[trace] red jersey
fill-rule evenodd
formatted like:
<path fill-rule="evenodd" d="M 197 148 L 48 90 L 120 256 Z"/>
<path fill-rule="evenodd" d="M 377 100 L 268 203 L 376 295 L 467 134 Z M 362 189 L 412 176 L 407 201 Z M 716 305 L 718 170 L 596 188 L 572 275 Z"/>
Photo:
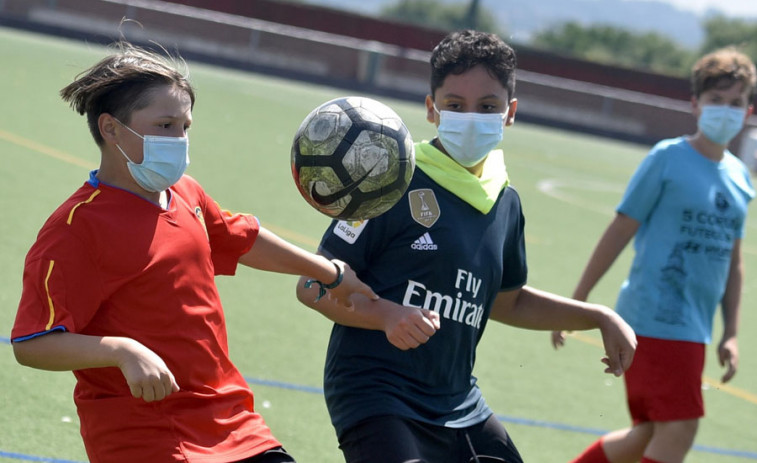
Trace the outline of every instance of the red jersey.
<path fill-rule="evenodd" d="M 281 445 L 273 437 L 261 416 L 254 411 L 254 397 L 243 377 L 229 359 L 224 315 L 214 278 L 218 274 L 234 274 L 239 257 L 252 247 L 260 227 L 253 216 L 222 211 L 193 178 L 185 176 L 171 189 L 168 211 L 130 192 L 97 182 L 93 172 L 90 179 L 52 214 L 43 227 L 26 258 L 21 299 L 11 339 L 16 343 L 57 330 L 89 335 L 130 337 L 142 343 L 162 358 L 175 377 L 181 390 L 162 400 L 149 403 L 133 397 L 120 369 L 113 367 L 73 371 L 77 379 L 74 396 L 81 422 L 81 433 L 91 462 L 162 462 L 166 461 L 227 462 L 243 459 Z"/>

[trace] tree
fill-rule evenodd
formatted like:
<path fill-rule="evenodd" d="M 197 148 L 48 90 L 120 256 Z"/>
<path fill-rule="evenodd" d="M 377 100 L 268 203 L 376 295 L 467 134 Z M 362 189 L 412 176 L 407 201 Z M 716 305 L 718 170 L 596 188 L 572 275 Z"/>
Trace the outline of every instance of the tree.
<path fill-rule="evenodd" d="M 736 19 L 729 19 L 723 16 L 715 16 L 706 20 L 703 26 L 706 33 L 706 37 L 701 50 L 702 54 L 727 46 L 735 46 L 748 55 L 753 61 L 757 61 L 757 23 Z"/>
<path fill-rule="evenodd" d="M 503 32 L 499 30 L 493 14 L 484 8 L 481 9 L 479 0 L 472 0 L 468 5 L 462 4 L 448 4 L 439 0 L 399 0 L 396 4 L 383 7 L 379 16 L 386 19 L 446 30 L 454 30 L 472 28 L 483 31 L 495 33 L 501 36 Z"/>
<path fill-rule="evenodd" d="M 647 70 L 664 74 L 686 76 L 695 57 L 693 53 L 676 44 L 673 40 L 656 33 L 636 33 L 620 28 L 604 25 L 583 26 L 576 22 L 567 22 L 560 26 L 542 32 L 536 35 L 531 42 L 532 46 L 560 54 L 602 63 Z"/>

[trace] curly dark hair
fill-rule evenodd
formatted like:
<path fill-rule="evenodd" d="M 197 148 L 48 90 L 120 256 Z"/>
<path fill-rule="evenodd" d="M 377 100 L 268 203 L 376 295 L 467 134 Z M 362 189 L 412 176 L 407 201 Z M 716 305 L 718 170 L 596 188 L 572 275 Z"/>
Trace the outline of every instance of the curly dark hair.
<path fill-rule="evenodd" d="M 443 84 L 446 77 L 451 74 L 457 75 L 465 72 L 478 65 L 484 65 L 492 77 L 496 78 L 507 90 L 510 99 L 514 96 L 515 82 L 516 56 L 514 50 L 495 34 L 469 30 L 462 30 L 450 33 L 433 49 L 430 61 L 431 67 L 431 77 L 430 82 L 432 98 L 437 88 Z"/>
<path fill-rule="evenodd" d="M 154 52 L 139 48 L 125 41 L 120 41 L 112 46 L 118 50 L 78 75 L 75 80 L 60 91 L 60 96 L 79 114 L 86 115 L 89 129 L 96 143 L 101 146 L 105 141 L 99 131 L 98 121 L 100 114 L 109 113 L 128 126 L 133 111 L 147 107 L 150 103 L 152 90 L 167 85 L 174 86 L 186 92 L 190 96 L 192 108 L 195 101 L 195 94 L 187 74 L 176 69 L 181 66 L 186 70 L 186 65 L 183 60 L 171 56 L 165 57 Z"/>

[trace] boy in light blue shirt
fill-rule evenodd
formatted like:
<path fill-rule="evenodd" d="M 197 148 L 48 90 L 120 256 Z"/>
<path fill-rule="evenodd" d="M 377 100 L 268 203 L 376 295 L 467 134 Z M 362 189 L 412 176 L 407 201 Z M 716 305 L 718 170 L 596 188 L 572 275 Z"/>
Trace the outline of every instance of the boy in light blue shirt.
<path fill-rule="evenodd" d="M 615 217 L 597 245 L 574 293 L 575 299 L 586 300 L 591 290 L 634 236 L 635 255 L 628 277 L 621 288 L 615 310 L 634 328 L 638 341 L 636 356 L 625 376 L 628 405 L 633 423 L 632 427 L 607 434 L 588 448 L 574 462 L 586 463 L 655 462 L 682 462 L 694 441 L 700 417 L 705 416 L 701 388 L 705 347 L 711 340 L 713 317 L 718 304 L 723 308 L 724 332 L 718 348 L 718 360 L 727 369 L 721 381 L 727 382 L 734 376 L 738 365 L 737 326 L 743 275 L 741 248 L 748 204 L 755 195 L 748 169 L 726 148 L 752 113 L 755 94 L 755 66 L 748 57 L 731 47 L 705 55 L 694 65 L 692 76 L 692 111 L 698 122 L 696 134 L 661 141 L 653 148 L 632 177 Z M 553 343 L 557 348 L 565 342 L 561 332 L 554 332 Z"/>

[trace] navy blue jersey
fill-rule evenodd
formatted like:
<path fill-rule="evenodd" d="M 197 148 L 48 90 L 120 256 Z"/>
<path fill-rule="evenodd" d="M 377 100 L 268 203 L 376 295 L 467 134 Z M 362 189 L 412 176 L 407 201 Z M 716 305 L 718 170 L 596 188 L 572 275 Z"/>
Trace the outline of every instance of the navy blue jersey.
<path fill-rule="evenodd" d="M 324 386 L 327 405 L 338 435 L 365 418 L 382 415 L 394 415 L 454 428 L 470 426 L 484 420 L 491 414 L 472 375 L 477 346 L 487 322 L 491 306 L 498 292 L 518 288 L 525 284 L 527 274 L 524 235 L 524 223 L 519 196 L 512 187 L 504 187 L 491 211 L 485 215 L 438 184 L 417 168 L 411 183 L 402 199 L 391 210 L 376 218 L 362 222 L 334 221 L 324 235 L 320 250 L 326 256 L 344 260 L 382 297 L 403 305 L 427 308 L 440 314 L 441 328 L 427 343 L 415 349 L 403 351 L 390 344 L 383 332 L 334 325 L 326 359 Z"/>

